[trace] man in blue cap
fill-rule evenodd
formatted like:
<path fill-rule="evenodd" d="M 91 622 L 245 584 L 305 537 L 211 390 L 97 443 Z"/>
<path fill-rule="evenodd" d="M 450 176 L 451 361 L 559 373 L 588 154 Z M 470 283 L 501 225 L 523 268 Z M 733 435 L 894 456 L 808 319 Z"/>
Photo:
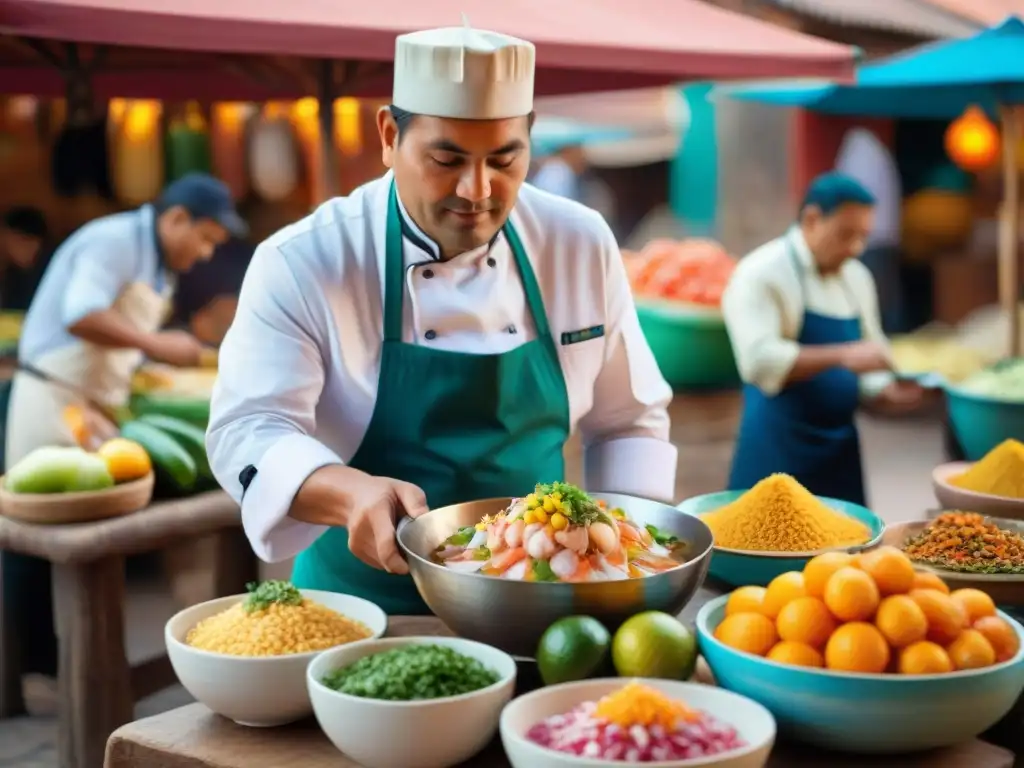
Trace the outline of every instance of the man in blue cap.
<path fill-rule="evenodd" d="M 813 493 L 861 504 L 865 502 L 859 440 L 854 418 L 861 404 L 892 414 L 920 408 L 925 397 L 921 386 L 893 376 L 891 356 L 881 327 L 877 295 L 872 275 L 859 259 L 874 225 L 875 197 L 856 180 L 835 172 L 817 177 L 808 188 L 796 223 L 785 235 L 755 250 L 740 262 L 723 296 L 723 313 L 744 386 L 744 409 L 728 488 L 743 491 L 774 472 L 790 474 Z"/>
<path fill-rule="evenodd" d="M 108 412 L 128 403 L 132 375 L 144 358 L 176 366 L 197 366 L 204 346 L 188 332 L 160 330 L 170 315 L 170 300 L 178 276 L 212 255 L 231 235 L 244 236 L 247 227 L 236 211 L 227 185 L 207 174 L 189 174 L 168 185 L 155 203 L 92 221 L 75 232 L 55 252 L 24 321 L 19 347 L 19 369 L 14 378 L 8 413 L 5 462 L 9 468 L 38 447 L 74 445 L 76 440 L 62 415 L 68 405 L 99 406 Z M 4 590 L 18 592 L 20 602 L 33 614 L 18 625 L 26 628 L 25 647 L 39 651 L 33 672 L 54 673 L 53 632 L 49 595 L 49 568 L 45 562 L 4 554 Z M 87 407 L 90 431 L 96 441 L 113 435 L 117 429 L 93 407 Z"/>

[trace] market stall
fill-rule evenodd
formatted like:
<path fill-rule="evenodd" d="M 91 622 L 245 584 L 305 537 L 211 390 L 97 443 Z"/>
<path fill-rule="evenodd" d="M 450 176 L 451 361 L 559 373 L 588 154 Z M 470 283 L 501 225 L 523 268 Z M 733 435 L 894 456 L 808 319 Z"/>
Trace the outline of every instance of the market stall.
<path fill-rule="evenodd" d="M 799 106 L 828 114 L 899 118 L 958 117 L 946 129 L 942 139 L 954 173 L 945 175 L 935 188 L 919 191 L 904 200 L 903 216 L 904 248 L 912 253 L 939 243 L 946 247 L 962 240 L 972 221 L 972 201 L 965 190 L 972 184 L 969 174 L 994 173 L 1002 186 L 1001 202 L 996 213 L 1000 233 L 994 244 L 998 252 L 999 301 L 1007 331 L 999 357 L 1017 358 L 1022 354 L 1019 310 L 1020 296 L 1020 106 L 1024 99 L 1024 70 L 1019 69 L 1024 51 L 1024 22 L 1012 15 L 1005 21 L 970 38 L 926 45 L 901 54 L 860 67 L 855 85 L 789 83 L 766 87 L 723 87 L 722 91 L 731 97 L 788 106 Z M 980 395 L 969 382 L 946 381 L 951 426 L 968 459 L 975 460 L 1007 437 L 1022 437 L 1017 397 Z M 983 379 L 1012 378 L 1001 363 L 990 373 L 978 373 Z M 955 293 L 972 290 L 966 281 L 949 283 Z M 950 180 L 961 179 L 961 189 L 950 188 Z M 998 116 L 1001 130 L 990 122 L 990 116 Z"/>

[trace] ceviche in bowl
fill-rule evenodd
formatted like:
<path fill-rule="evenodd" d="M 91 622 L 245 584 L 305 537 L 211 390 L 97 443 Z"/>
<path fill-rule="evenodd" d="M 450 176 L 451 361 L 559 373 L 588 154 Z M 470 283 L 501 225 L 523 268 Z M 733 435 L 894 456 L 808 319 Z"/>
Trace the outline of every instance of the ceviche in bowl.
<path fill-rule="evenodd" d="M 685 562 L 687 546 L 683 539 L 650 523 L 644 525 L 630 518 L 621 507 L 610 507 L 606 501 L 593 498 L 572 484 L 556 482 L 538 485 L 528 496 L 513 499 L 507 508 L 494 515 L 488 515 L 475 524 L 460 527 L 438 545 L 433 554 L 434 561 L 454 570 L 517 580 L 555 582 L 589 582 L 638 578 L 669 570 Z"/>
<path fill-rule="evenodd" d="M 712 533 L 699 518 L 681 513 L 668 504 L 626 495 L 585 491 L 564 482 L 539 484 L 521 496 L 481 500 L 439 508 L 399 523 L 397 538 L 417 588 L 429 609 L 461 637 L 488 643 L 514 655 L 531 657 L 544 630 L 557 619 L 574 613 L 593 616 L 612 629 L 642 610 L 657 610 L 675 614 L 682 610 L 706 577 L 712 546 Z"/>

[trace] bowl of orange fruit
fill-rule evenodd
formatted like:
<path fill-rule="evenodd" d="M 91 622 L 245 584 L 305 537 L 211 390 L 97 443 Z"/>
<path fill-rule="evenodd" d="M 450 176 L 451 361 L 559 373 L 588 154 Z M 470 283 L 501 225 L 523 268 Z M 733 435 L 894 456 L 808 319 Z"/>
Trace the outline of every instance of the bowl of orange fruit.
<path fill-rule="evenodd" d="M 853 753 L 898 754 L 949 746 L 974 738 L 1006 716 L 1024 689 L 1024 627 L 997 608 L 986 593 L 972 589 L 951 590 L 935 573 L 917 571 L 905 553 L 894 547 L 885 546 L 858 554 L 831 551 L 811 559 L 802 570 L 780 574 L 765 587 L 744 586 L 703 606 L 696 619 L 700 649 L 719 685 L 761 703 L 776 717 L 781 733 L 810 744 Z"/>

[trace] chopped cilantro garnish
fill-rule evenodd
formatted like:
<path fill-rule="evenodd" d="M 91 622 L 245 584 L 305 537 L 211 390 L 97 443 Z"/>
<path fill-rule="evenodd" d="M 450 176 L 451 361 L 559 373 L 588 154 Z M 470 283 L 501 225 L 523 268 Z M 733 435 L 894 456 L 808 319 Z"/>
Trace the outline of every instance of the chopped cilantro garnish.
<path fill-rule="evenodd" d="M 260 583 L 254 582 L 247 584 L 248 595 L 243 604 L 245 612 L 252 612 L 265 609 L 274 603 L 289 605 L 301 605 L 303 601 L 302 593 L 288 581 L 278 580 L 270 580 Z"/>

